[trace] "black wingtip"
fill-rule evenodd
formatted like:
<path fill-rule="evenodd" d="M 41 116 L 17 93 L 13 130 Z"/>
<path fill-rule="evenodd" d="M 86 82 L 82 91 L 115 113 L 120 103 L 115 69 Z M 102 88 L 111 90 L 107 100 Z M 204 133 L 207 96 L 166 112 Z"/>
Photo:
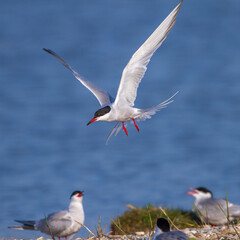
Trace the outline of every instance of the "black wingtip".
<path fill-rule="evenodd" d="M 43 48 L 43 50 L 49 53 L 51 53 L 53 52 L 49 49 Z"/>

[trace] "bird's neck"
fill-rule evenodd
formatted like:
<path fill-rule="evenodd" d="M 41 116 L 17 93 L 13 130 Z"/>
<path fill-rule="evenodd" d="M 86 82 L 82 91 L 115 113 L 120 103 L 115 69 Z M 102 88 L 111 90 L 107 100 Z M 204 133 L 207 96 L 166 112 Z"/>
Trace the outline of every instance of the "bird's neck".
<path fill-rule="evenodd" d="M 79 220 L 82 224 L 84 220 L 84 213 L 83 206 L 82 202 L 76 201 L 71 201 L 69 207 L 69 211 L 76 220 Z"/>
<path fill-rule="evenodd" d="M 157 226 L 154 234 L 152 237 L 152 240 L 153 240 L 157 239 L 158 235 L 164 232 L 159 228 Z"/>
<path fill-rule="evenodd" d="M 199 204 L 199 203 L 207 201 L 211 199 L 211 197 L 202 197 L 200 198 L 196 198 L 195 203 L 195 204 Z"/>

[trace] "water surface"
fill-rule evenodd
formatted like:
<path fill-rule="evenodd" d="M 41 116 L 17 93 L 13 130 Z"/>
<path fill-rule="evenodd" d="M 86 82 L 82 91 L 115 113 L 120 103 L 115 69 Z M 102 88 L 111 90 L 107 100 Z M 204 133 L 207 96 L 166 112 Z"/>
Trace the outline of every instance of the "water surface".
<path fill-rule="evenodd" d="M 38 219 L 49 213 L 67 207 L 70 194 L 77 189 L 85 191 L 84 202 L 86 217 L 86 225 L 93 230 L 101 215 L 103 225 L 126 210 L 125 203 L 140 206 L 150 203 L 190 209 L 193 199 L 185 194 L 189 186 L 205 186 L 213 191 L 216 197 L 224 197 L 226 187 L 230 201 L 240 204 L 240 180 L 239 176 L 240 136 L 240 67 L 240 31 L 240 2 L 235 0 L 189 1 L 184 2 L 174 27 L 165 42 L 152 58 L 145 76 L 139 88 L 136 106 L 142 108 L 153 106 L 163 101 L 179 90 L 174 102 L 150 120 L 139 123 L 139 134 L 133 125 L 128 125 L 129 137 L 121 131 L 117 137 L 112 137 L 107 147 L 104 141 L 115 124 L 99 122 L 85 126 L 99 106 L 94 96 L 77 81 L 70 72 L 49 55 L 42 51 L 43 47 L 54 50 L 70 63 L 81 75 L 115 95 L 121 77 L 121 73 L 131 56 L 176 5 L 178 1 L 110 1 L 106 0 L 96 1 L 16 1 L 1 1 L 0 6 L 0 184 L 0 204 L 1 208 L 0 221 L 1 237 L 34 238 L 41 236 L 41 233 L 9 230 L 7 226 L 14 224 L 13 219 Z M 76 236 L 87 236 L 87 231 L 81 230 Z"/>

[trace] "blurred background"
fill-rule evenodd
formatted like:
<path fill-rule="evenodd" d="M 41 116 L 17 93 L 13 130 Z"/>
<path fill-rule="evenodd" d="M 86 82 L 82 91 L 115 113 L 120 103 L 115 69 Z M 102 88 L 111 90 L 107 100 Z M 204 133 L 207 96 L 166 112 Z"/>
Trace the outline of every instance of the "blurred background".
<path fill-rule="evenodd" d="M 100 215 L 103 226 L 126 209 L 124 203 L 142 207 L 148 203 L 190 209 L 194 199 L 186 194 L 188 187 L 204 186 L 213 191 L 215 197 L 225 197 L 225 188 L 231 202 L 240 204 L 240 160 L 240 53 L 240 0 L 220 0 L 184 1 L 175 25 L 165 41 L 152 58 L 145 76 L 139 87 L 135 105 L 139 108 L 146 108 L 160 103 L 178 91 L 173 103 L 149 120 L 137 123 L 140 129 L 139 134 L 133 125 L 128 125 L 129 137 L 122 131 L 105 146 L 105 141 L 115 123 L 97 122 L 87 127 L 86 124 L 100 107 L 94 96 L 72 76 L 70 72 L 54 58 L 43 51 L 43 47 L 52 49 L 65 59 L 68 63 L 86 79 L 107 90 L 115 97 L 122 71 L 133 54 L 179 2 L 175 0 L 153 1 L 132 0 L 101 0 L 83 0 L 23 1 L 0 1 L 0 200 L 0 237 L 35 238 L 43 234 L 36 232 L 11 230 L 6 228 L 14 223 L 14 219 L 38 219 L 51 212 L 67 208 L 72 190 L 85 190 L 84 203 L 86 218 L 85 224 L 93 231 Z M 87 231 L 83 229 L 76 236 L 88 236 Z"/>

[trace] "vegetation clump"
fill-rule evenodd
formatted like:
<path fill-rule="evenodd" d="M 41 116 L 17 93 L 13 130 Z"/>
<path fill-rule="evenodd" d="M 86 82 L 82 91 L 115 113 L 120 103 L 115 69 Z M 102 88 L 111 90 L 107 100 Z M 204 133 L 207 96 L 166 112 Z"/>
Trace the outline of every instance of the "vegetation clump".
<path fill-rule="evenodd" d="M 191 211 L 186 211 L 179 209 L 170 209 L 154 206 L 149 205 L 141 208 L 130 205 L 126 206 L 130 208 L 125 211 L 122 215 L 117 217 L 116 219 L 112 220 L 111 226 L 112 234 L 118 235 L 124 232 L 127 234 L 134 234 L 135 232 L 144 231 L 145 233 L 149 232 L 155 228 L 156 217 L 163 217 L 168 219 L 171 225 L 171 228 L 179 229 L 197 227 L 199 226 L 199 220 L 195 213 Z"/>

